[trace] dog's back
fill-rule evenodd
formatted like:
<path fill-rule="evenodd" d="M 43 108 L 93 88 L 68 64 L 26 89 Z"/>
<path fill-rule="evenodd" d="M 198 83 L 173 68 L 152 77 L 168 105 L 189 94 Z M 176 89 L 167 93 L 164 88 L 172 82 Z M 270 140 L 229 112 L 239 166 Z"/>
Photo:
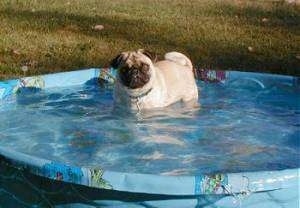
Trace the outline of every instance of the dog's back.
<path fill-rule="evenodd" d="M 198 91 L 195 80 L 193 71 L 193 67 L 191 62 L 189 58 L 182 54 L 178 52 L 170 52 L 165 55 L 165 60 L 160 61 L 155 63 L 154 65 L 157 69 L 159 75 L 163 78 L 163 82 L 166 87 L 169 96 L 174 97 L 174 101 L 177 99 L 175 97 L 179 96 L 185 101 L 195 98 L 197 101 L 198 95 Z"/>
<path fill-rule="evenodd" d="M 177 52 L 169 52 L 164 55 L 165 60 L 168 60 L 176 63 L 183 66 L 187 66 L 188 68 L 193 69 L 192 63 L 190 59 L 188 57 L 181 53 Z"/>

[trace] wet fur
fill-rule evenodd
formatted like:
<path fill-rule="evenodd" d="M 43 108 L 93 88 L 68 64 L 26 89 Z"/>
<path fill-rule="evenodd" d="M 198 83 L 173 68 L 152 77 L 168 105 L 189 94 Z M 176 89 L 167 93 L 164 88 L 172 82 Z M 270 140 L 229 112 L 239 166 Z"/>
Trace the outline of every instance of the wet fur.
<path fill-rule="evenodd" d="M 164 60 L 156 62 L 156 56 L 149 52 L 142 49 L 135 51 L 124 52 L 115 57 L 111 62 L 111 67 L 118 69 L 117 80 L 115 87 L 114 97 L 116 104 L 125 104 L 130 108 L 146 108 L 165 107 L 181 100 L 187 102 L 192 100 L 197 101 L 198 97 L 198 92 L 193 73 L 193 69 L 191 61 L 183 54 L 176 52 L 167 53 Z"/>

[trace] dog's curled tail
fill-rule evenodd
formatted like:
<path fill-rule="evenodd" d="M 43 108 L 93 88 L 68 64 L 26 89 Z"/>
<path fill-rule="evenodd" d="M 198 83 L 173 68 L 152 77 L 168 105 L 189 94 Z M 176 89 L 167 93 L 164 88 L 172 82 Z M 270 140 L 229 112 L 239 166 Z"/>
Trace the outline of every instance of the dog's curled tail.
<path fill-rule="evenodd" d="M 169 52 L 165 54 L 164 57 L 167 60 L 172 61 L 176 63 L 181 65 L 186 66 L 191 69 L 193 69 L 193 66 L 191 61 L 188 57 L 181 53 L 177 52 Z"/>

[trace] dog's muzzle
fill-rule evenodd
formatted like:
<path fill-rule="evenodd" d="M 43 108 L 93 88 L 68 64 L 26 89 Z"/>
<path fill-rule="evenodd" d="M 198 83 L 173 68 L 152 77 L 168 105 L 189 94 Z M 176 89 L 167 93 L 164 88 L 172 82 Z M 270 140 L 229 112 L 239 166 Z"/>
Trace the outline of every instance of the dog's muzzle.
<path fill-rule="evenodd" d="M 126 66 L 121 68 L 119 72 L 119 76 L 121 80 L 122 84 L 129 88 L 134 89 L 140 88 L 142 87 L 149 82 L 151 76 L 150 73 L 149 66 L 145 65 L 142 65 L 144 66 L 138 68 L 136 67 L 132 67 L 130 68 Z"/>

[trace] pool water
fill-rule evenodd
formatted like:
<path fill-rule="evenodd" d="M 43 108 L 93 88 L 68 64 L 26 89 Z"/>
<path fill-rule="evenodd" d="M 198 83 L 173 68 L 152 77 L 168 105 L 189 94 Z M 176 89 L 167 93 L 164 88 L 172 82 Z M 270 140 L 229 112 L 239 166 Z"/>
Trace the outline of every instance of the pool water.
<path fill-rule="evenodd" d="M 300 90 L 291 86 L 279 85 L 266 88 L 256 84 L 245 82 L 222 84 L 198 82 L 200 94 L 199 101 L 201 108 L 189 108 L 179 104 L 167 108 L 143 112 L 138 114 L 129 112 L 113 105 L 113 90 L 95 85 L 84 85 L 46 89 L 38 91 L 23 90 L 22 93 L 0 102 L 0 145 L 21 152 L 42 158 L 77 166 L 90 167 L 100 167 L 106 170 L 136 173 L 143 173 L 167 175 L 194 175 L 202 173 L 254 171 L 263 170 L 278 170 L 299 167 L 300 147 L 299 142 L 300 128 Z"/>

